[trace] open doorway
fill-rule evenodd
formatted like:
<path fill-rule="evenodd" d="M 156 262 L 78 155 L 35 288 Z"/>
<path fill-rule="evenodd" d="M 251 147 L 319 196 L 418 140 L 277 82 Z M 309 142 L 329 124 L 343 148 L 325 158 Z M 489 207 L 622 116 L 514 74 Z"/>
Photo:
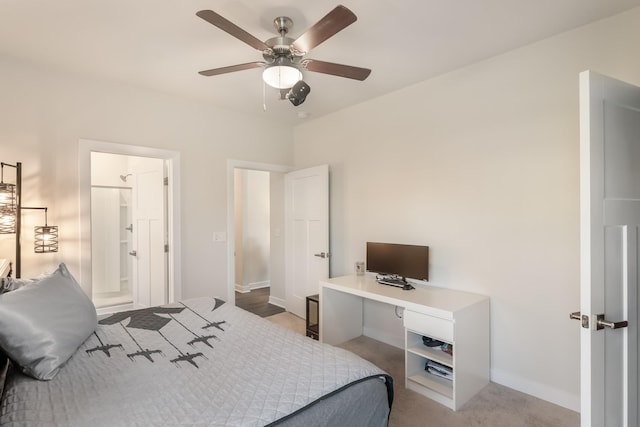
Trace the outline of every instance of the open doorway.
<path fill-rule="evenodd" d="M 133 308 L 164 304 L 179 299 L 181 294 L 180 281 L 179 154 L 172 151 L 85 140 L 80 140 L 79 147 L 81 262 L 81 282 L 86 291 L 92 296 L 100 314 Z"/>
<path fill-rule="evenodd" d="M 122 186 L 99 186 L 92 183 L 91 194 L 91 203 L 92 221 L 91 225 L 92 241 L 92 299 L 96 308 L 123 305 L 129 305 L 134 306 L 134 297 L 135 285 L 132 270 L 132 260 L 129 254 L 133 251 L 132 236 L 130 225 L 132 220 L 131 213 L 131 188 Z"/>
<path fill-rule="evenodd" d="M 227 164 L 228 168 L 228 223 L 227 227 L 228 241 L 228 301 L 264 317 L 283 311 L 285 307 L 284 228 L 284 176 L 291 168 L 284 166 L 229 160 Z"/>
<path fill-rule="evenodd" d="M 167 187 L 164 183 L 166 175 L 166 160 L 162 159 L 107 153 L 91 152 L 91 195 L 92 299 L 97 309 L 134 309 L 166 304 L 168 300 L 168 278 L 166 245 L 167 227 Z"/>
<path fill-rule="evenodd" d="M 235 201 L 234 206 L 235 230 L 235 290 L 236 306 L 244 309 L 262 317 L 266 317 L 283 312 L 285 307 L 270 302 L 272 277 L 272 266 L 271 247 L 272 241 L 280 238 L 277 232 L 272 237 L 271 226 L 271 172 L 258 170 L 235 168 L 234 173 L 234 185 Z M 275 287 L 274 300 L 277 299 L 278 275 L 276 274 L 274 283 Z"/>

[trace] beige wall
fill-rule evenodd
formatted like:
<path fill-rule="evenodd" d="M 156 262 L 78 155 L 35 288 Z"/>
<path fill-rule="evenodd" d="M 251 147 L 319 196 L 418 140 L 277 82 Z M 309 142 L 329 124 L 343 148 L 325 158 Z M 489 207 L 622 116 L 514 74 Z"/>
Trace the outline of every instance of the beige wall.
<path fill-rule="evenodd" d="M 430 245 L 430 284 L 480 293 L 491 296 L 491 358 L 492 380 L 577 410 L 579 406 L 579 324 L 568 320 L 568 313 L 579 309 L 579 162 L 578 73 L 589 68 L 640 85 L 640 58 L 637 54 L 637 42 L 640 38 L 640 8 L 626 13 L 476 64 L 294 128 L 296 168 L 329 162 L 331 170 L 331 229 L 332 275 L 352 273 L 354 261 L 363 260 L 366 240 Z M 390 310 L 376 313 L 375 306 L 369 310 L 369 321 L 395 329 L 402 325 Z"/>
<path fill-rule="evenodd" d="M 76 275 L 79 271 L 78 140 L 83 139 L 153 147 L 180 152 L 181 168 L 182 298 L 206 295 L 227 296 L 227 244 L 213 243 L 213 231 L 224 231 L 227 227 L 227 159 L 241 159 L 249 161 L 279 164 L 292 164 L 291 130 L 256 116 L 247 116 L 164 94 L 44 68 L 0 55 L 0 160 L 7 163 L 23 162 L 24 201 L 30 205 L 49 207 L 49 222 L 60 227 L 60 252 L 52 255 L 38 255 L 23 247 L 23 278 L 54 269 L 58 262 L 65 261 Z M 0 236 L 0 256 L 13 257 L 13 236 Z"/>
<path fill-rule="evenodd" d="M 235 250 L 235 282 L 236 290 L 247 292 L 255 288 L 270 286 L 270 267 L 271 261 L 270 244 L 270 183 L 269 172 L 263 171 L 235 169 L 235 180 Z"/>

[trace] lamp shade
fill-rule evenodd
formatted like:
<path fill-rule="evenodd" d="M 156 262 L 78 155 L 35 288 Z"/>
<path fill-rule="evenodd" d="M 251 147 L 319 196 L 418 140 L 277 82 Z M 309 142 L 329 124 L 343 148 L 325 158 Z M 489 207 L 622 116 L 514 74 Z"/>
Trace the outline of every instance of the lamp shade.
<path fill-rule="evenodd" d="M 52 226 L 46 225 L 44 226 L 39 226 L 35 227 L 35 253 L 43 253 L 58 252 L 58 226 Z"/>
<path fill-rule="evenodd" d="M 266 84 L 277 89 L 283 89 L 290 88 L 297 82 L 302 79 L 302 73 L 296 67 L 288 65 L 273 65 L 267 67 L 263 72 L 263 79 Z"/>
<path fill-rule="evenodd" d="M 0 234 L 11 234 L 16 233 L 16 210 L 11 208 L 0 205 Z"/>
<path fill-rule="evenodd" d="M 0 182 L 0 206 L 10 206 L 15 207 L 16 201 L 16 185 L 7 183 Z"/>
<path fill-rule="evenodd" d="M 7 183 L 0 182 L 0 234 L 12 234 L 16 232 L 16 218 L 17 214 L 16 199 L 16 185 Z"/>

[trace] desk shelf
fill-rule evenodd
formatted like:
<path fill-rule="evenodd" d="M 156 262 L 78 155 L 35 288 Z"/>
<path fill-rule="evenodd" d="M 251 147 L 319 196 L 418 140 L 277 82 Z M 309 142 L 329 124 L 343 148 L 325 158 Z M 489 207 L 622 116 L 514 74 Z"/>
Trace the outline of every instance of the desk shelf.
<path fill-rule="evenodd" d="M 423 334 L 407 330 L 407 346 L 406 351 L 416 355 L 425 359 L 429 359 L 453 368 L 453 356 L 443 351 L 438 347 L 433 348 L 427 347 L 422 343 L 422 338 Z"/>
<path fill-rule="evenodd" d="M 407 381 L 416 383 L 419 386 L 434 391 L 451 400 L 453 399 L 453 382 L 449 380 L 438 377 L 427 372 L 419 373 L 407 377 Z"/>

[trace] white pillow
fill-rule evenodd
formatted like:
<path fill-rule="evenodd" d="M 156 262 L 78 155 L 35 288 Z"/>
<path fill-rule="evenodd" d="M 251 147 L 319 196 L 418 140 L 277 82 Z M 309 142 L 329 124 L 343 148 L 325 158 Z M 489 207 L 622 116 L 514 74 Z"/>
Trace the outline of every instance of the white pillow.
<path fill-rule="evenodd" d="M 57 270 L 50 275 L 27 284 L 14 291 L 0 294 L 0 348 L 21 368 L 24 373 L 37 379 L 46 380 L 52 379 L 62 366 L 97 327 L 97 318 L 94 305 L 77 283 L 64 264 L 60 264 Z"/>

